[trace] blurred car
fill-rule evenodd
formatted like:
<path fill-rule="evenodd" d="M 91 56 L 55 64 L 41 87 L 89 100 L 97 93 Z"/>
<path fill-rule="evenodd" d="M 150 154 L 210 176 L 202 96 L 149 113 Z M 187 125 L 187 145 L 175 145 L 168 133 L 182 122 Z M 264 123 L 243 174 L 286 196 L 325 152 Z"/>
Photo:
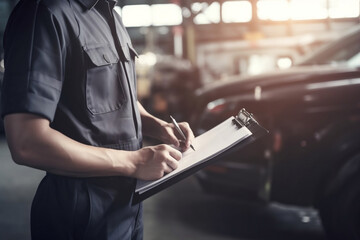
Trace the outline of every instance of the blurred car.
<path fill-rule="evenodd" d="M 158 117 L 165 120 L 169 120 L 169 115 L 174 116 L 179 122 L 189 118 L 191 108 L 192 108 L 194 96 L 194 90 L 200 87 L 200 83 L 198 74 L 198 69 L 188 60 L 172 56 L 161 56 L 157 56 L 157 61 L 152 70 L 151 79 L 150 96 L 146 99 L 143 100 L 149 112 Z"/>
<path fill-rule="evenodd" d="M 251 77 L 235 77 L 232 81 L 218 82 L 196 91 L 197 103 L 192 120 L 192 125 L 197 135 L 209 129 L 232 115 L 235 116 L 242 107 L 254 114 L 255 118 L 270 131 L 269 135 L 242 150 L 233 152 L 209 167 L 197 173 L 197 177 L 204 189 L 208 192 L 250 200 L 274 201 L 303 206 L 314 206 L 318 208 L 326 231 L 331 239 L 360 239 L 360 53 L 360 28 L 358 27 L 343 37 L 322 48 L 293 67 L 289 69 Z"/>

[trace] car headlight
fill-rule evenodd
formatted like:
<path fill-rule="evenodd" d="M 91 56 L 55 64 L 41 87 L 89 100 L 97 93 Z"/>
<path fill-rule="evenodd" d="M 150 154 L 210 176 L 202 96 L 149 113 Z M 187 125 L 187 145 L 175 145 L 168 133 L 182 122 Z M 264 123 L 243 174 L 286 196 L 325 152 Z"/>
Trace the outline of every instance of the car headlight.
<path fill-rule="evenodd" d="M 211 113 L 219 113 L 223 112 L 226 108 L 226 102 L 224 98 L 219 98 L 221 99 L 218 99 L 208 103 L 206 108 L 206 112 Z"/>

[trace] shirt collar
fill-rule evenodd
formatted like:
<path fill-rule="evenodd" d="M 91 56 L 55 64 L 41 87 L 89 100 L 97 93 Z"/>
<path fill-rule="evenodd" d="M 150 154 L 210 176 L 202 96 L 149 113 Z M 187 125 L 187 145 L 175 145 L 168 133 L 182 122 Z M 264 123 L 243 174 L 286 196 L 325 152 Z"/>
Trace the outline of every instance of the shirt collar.
<path fill-rule="evenodd" d="M 100 0 L 77 0 L 80 2 L 89 10 L 93 8 Z M 117 0 L 110 0 L 110 2 L 115 2 L 116 4 Z"/>

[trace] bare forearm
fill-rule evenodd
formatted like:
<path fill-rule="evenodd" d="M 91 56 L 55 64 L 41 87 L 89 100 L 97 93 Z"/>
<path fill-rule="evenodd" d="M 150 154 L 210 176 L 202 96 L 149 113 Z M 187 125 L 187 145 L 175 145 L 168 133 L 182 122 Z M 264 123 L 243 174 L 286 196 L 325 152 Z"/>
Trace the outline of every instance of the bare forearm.
<path fill-rule="evenodd" d="M 6 117 L 5 122 L 6 130 L 10 132 L 7 137 L 14 161 L 20 164 L 62 175 L 83 177 L 96 176 L 106 176 L 119 175 L 130 176 L 134 174 L 135 170 L 134 162 L 140 157 L 137 152 L 121 151 L 85 145 L 71 139 L 59 132 L 49 127 L 47 120 L 43 120 L 39 121 L 36 117 L 33 121 L 26 121 L 24 129 L 20 130 L 13 129 L 20 124 L 14 124 L 15 119 L 11 115 Z"/>
<path fill-rule="evenodd" d="M 132 177 L 145 180 L 155 180 L 170 172 L 177 167 L 177 162 L 181 157 L 181 153 L 168 145 L 161 145 L 145 147 L 136 151 L 123 151 L 91 146 L 83 144 L 73 140 L 59 132 L 51 128 L 48 120 L 32 114 L 10 114 L 5 117 L 5 128 L 10 150 L 13 158 L 16 163 L 62 175 L 69 176 L 83 177 L 104 176 L 112 176 L 119 175 Z"/>
<path fill-rule="evenodd" d="M 33 166 L 51 172 L 63 175 L 84 177 L 97 176 L 109 176 L 118 175 L 131 176 L 136 168 L 132 164 L 131 158 L 134 153 L 127 151 L 120 151 L 81 144 L 69 138 L 54 130 L 52 130 L 49 136 L 52 136 L 51 139 L 45 139 L 37 141 L 34 145 L 32 151 L 28 151 L 27 156 L 29 164 L 33 164 Z"/>

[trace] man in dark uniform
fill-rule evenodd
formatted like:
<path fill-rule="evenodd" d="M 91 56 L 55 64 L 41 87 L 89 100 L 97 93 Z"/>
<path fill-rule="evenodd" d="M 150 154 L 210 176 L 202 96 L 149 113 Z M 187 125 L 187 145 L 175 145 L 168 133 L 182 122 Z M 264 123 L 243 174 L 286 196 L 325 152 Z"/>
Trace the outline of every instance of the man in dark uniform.
<path fill-rule="evenodd" d="M 181 152 L 165 144 L 142 148 L 142 133 L 161 140 L 165 143 L 179 146 L 185 151 L 194 137 L 187 123 L 180 124 L 187 137 L 186 143 L 179 143 L 174 125 L 165 122 L 147 113 L 137 100 L 134 61 L 137 54 L 133 47 L 120 17 L 113 9 L 116 2 L 112 0 L 21 0 L 15 8 L 9 20 L 4 37 L 5 59 L 5 72 L 2 96 L 2 114 L 10 150 L 16 163 L 43 170 L 47 173 L 39 186 L 32 205 L 31 222 L 32 238 L 49 240 L 60 239 L 120 239 L 142 239 L 141 204 L 133 205 L 132 200 L 137 179 L 151 180 L 159 178 L 177 167 L 177 162 L 181 157 Z"/>

